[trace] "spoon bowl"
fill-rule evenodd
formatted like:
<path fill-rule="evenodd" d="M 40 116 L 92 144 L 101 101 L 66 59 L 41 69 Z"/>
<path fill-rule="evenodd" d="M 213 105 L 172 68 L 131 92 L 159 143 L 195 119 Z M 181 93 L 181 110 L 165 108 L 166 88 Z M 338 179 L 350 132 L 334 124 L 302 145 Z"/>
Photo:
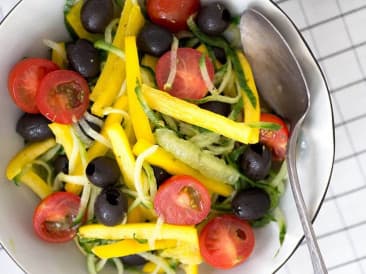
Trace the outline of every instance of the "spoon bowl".
<path fill-rule="evenodd" d="M 271 22 L 265 16 L 255 9 L 248 9 L 242 14 L 240 25 L 243 49 L 252 67 L 253 72 L 257 87 L 264 101 L 279 115 L 289 122 L 290 126 L 290 136 L 287 149 L 287 165 L 290 184 L 311 257 L 315 274 L 323 274 L 327 272 L 315 235 L 302 194 L 296 167 L 296 150 L 298 137 L 302 124 L 308 113 L 310 108 L 310 93 L 300 66 L 293 52 L 281 34 Z"/>

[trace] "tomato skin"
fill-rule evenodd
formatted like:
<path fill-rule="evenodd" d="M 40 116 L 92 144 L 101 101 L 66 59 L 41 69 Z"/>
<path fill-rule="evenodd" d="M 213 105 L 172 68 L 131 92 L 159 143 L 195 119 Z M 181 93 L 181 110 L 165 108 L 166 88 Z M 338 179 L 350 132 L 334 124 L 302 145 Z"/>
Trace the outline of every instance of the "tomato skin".
<path fill-rule="evenodd" d="M 226 214 L 226 215 L 217 216 L 210 220 L 202 229 L 199 236 L 199 242 L 201 254 L 205 262 L 214 267 L 220 269 L 229 269 L 244 262 L 251 254 L 255 245 L 255 240 L 254 233 L 249 223 L 245 220 L 241 220 L 233 215 Z"/>
<path fill-rule="evenodd" d="M 8 76 L 8 88 L 9 92 L 15 103 L 19 108 L 25 112 L 30 113 L 39 113 L 39 111 L 35 100 L 39 85 L 44 76 L 50 72 L 59 69 L 57 65 L 51 61 L 47 59 L 37 58 L 28 58 L 22 60 L 16 64 L 11 70 Z"/>
<path fill-rule="evenodd" d="M 211 203 L 210 196 L 207 190 L 199 181 L 192 177 L 187 175 L 175 175 L 164 182 L 159 188 L 154 200 L 154 207 L 158 216 L 163 218 L 166 223 L 180 225 L 193 225 L 199 223 L 209 214 Z"/>
<path fill-rule="evenodd" d="M 202 77 L 199 65 L 200 58 L 202 57 L 202 53 L 192 48 L 178 48 L 177 53 L 177 58 L 176 73 L 172 87 L 168 92 L 173 96 L 184 99 L 201 99 L 208 93 L 208 89 Z M 163 90 L 169 75 L 170 69 L 171 52 L 169 51 L 159 58 L 156 67 L 156 78 L 159 89 Z M 210 59 L 206 57 L 206 66 L 210 79 L 213 80 L 214 76 L 214 67 Z"/>
<path fill-rule="evenodd" d="M 172 32 L 176 32 L 187 29 L 187 25 L 186 22 L 189 16 L 197 12 L 200 6 L 200 0 L 147 0 L 147 12 L 152 22 L 156 24 L 166 28 Z"/>
<path fill-rule="evenodd" d="M 268 146 L 272 151 L 273 159 L 277 161 L 281 161 L 285 159 L 288 139 L 289 137 L 289 131 L 287 126 L 285 122 L 281 118 L 276 115 L 268 113 L 262 113 L 260 120 L 265 122 L 269 122 L 278 124 L 282 127 L 277 131 L 262 129 L 260 131 L 260 142 Z"/>
<path fill-rule="evenodd" d="M 52 121 L 64 124 L 70 124 L 81 118 L 87 109 L 89 104 L 89 98 L 90 90 L 87 82 L 79 73 L 69 70 L 57 70 L 48 74 L 42 79 L 36 99 L 38 108 L 43 115 Z"/>
<path fill-rule="evenodd" d="M 80 197 L 70 192 L 55 192 L 40 202 L 35 211 L 33 217 L 33 227 L 35 232 L 42 240 L 53 243 L 61 243 L 69 241 L 73 239 L 77 232 L 77 227 L 73 223 L 78 213 L 80 202 Z"/>

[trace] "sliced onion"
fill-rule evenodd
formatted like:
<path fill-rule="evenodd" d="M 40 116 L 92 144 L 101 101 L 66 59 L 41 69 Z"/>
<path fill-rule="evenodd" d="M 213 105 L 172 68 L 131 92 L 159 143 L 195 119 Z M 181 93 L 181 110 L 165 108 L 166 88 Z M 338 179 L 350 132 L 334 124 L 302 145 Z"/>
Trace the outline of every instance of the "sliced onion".
<path fill-rule="evenodd" d="M 173 35 L 173 40 L 170 53 L 171 57 L 170 62 L 170 70 L 167 81 L 166 82 L 163 87 L 164 90 L 168 91 L 172 88 L 174 80 L 176 75 L 177 63 L 177 52 L 179 44 L 179 40 L 174 36 Z"/>

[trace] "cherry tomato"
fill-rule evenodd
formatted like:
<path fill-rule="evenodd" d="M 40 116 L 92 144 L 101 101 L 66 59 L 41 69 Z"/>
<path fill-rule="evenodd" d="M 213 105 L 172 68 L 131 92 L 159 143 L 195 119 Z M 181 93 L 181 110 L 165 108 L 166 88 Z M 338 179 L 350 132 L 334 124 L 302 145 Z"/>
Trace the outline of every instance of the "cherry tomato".
<path fill-rule="evenodd" d="M 12 69 L 9 74 L 8 79 L 8 90 L 14 101 L 19 108 L 25 112 L 30 113 L 39 113 L 39 111 L 35 100 L 39 85 L 43 77 L 48 73 L 55 70 L 60 69 L 57 65 L 51 61 L 46 59 L 36 58 L 27 58 L 17 63 Z"/>
<path fill-rule="evenodd" d="M 247 221 L 241 220 L 233 215 L 221 215 L 223 216 L 218 216 L 209 221 L 203 228 L 199 236 L 199 242 L 201 254 L 206 263 L 216 268 L 223 269 L 229 269 L 245 261 L 250 255 L 254 249 L 255 241 L 253 230 Z"/>
<path fill-rule="evenodd" d="M 199 65 L 200 58 L 202 57 L 202 53 L 192 48 L 178 48 L 177 53 L 177 57 L 176 74 L 173 83 L 172 88 L 168 91 L 170 94 L 179 98 L 188 99 L 199 99 L 205 96 L 209 92 L 205 82 L 203 79 Z M 159 88 L 163 90 L 169 76 L 170 68 L 171 52 L 169 51 L 162 56 L 158 61 L 156 67 L 156 79 Z M 214 75 L 214 67 L 210 59 L 206 57 L 206 66 L 209 76 L 212 82 Z"/>
<path fill-rule="evenodd" d="M 209 213 L 211 204 L 210 196 L 207 190 L 199 181 L 192 177 L 187 175 L 176 175 L 165 181 L 159 188 L 154 200 L 154 207 L 159 217 L 162 217 L 166 223 L 181 225 L 193 225 L 202 221 Z"/>
<path fill-rule="evenodd" d="M 34 212 L 33 221 L 33 226 L 36 233 L 40 238 L 48 242 L 57 243 L 67 242 L 75 236 L 77 232 L 77 227 L 73 223 L 78 213 L 80 202 L 80 197 L 72 193 L 66 192 L 56 192 L 43 199 Z"/>
<path fill-rule="evenodd" d="M 289 136 L 289 131 L 285 122 L 279 117 L 273 114 L 267 113 L 262 113 L 260 120 L 265 122 L 269 122 L 279 124 L 281 127 L 278 131 L 263 129 L 260 130 L 260 141 L 269 147 L 272 151 L 273 159 L 276 160 L 281 161 L 285 159 L 286 153 L 287 144 Z"/>
<path fill-rule="evenodd" d="M 48 74 L 42 79 L 36 99 L 38 108 L 42 114 L 52 121 L 64 124 L 71 124 L 82 117 L 89 105 L 89 93 L 90 93 L 87 81 L 78 73 L 70 70 L 57 70 Z"/>
<path fill-rule="evenodd" d="M 173 32 L 175 32 L 187 29 L 187 25 L 186 22 L 189 16 L 197 12 L 200 6 L 200 0 L 147 0 L 147 12 L 152 22 L 156 24 L 164 27 L 168 29 Z"/>

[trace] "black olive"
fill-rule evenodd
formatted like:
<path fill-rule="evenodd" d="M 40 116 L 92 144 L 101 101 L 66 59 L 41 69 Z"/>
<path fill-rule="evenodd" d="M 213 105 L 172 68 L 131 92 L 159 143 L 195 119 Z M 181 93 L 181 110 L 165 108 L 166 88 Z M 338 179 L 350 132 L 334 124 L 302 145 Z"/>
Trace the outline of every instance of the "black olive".
<path fill-rule="evenodd" d="M 149 23 L 144 25 L 144 26 L 139 33 L 137 37 L 137 45 L 140 51 L 158 57 L 169 50 L 171 46 L 173 38 L 172 34 L 167 30 L 157 25 Z"/>
<path fill-rule="evenodd" d="M 214 54 L 216 59 L 222 64 L 225 64 L 227 61 L 225 50 L 222 48 L 216 47 L 212 47 L 213 51 Z"/>
<path fill-rule="evenodd" d="M 145 259 L 137 254 L 132 254 L 134 255 L 129 255 L 121 257 L 120 258 L 123 263 L 124 264 L 130 266 L 136 266 L 145 264 L 147 262 L 146 259 Z"/>
<path fill-rule="evenodd" d="M 270 198 L 267 192 L 262 189 L 258 188 L 249 188 L 251 189 L 242 190 L 237 193 L 234 197 L 231 204 L 233 210 L 235 215 L 242 219 L 251 220 L 258 219 L 264 216 L 268 211 L 270 207 Z"/>
<path fill-rule="evenodd" d="M 32 114 L 26 113 L 21 116 L 17 122 L 16 127 L 16 132 L 23 137 L 25 141 L 41 141 L 53 137 L 53 133 L 48 126 L 50 122 L 47 118 L 40 114 Z"/>
<path fill-rule="evenodd" d="M 214 2 L 202 7 L 198 13 L 196 18 L 197 24 L 201 31 L 209 35 L 219 35 L 226 30 L 230 23 L 231 15 L 228 9 L 222 3 Z"/>
<path fill-rule="evenodd" d="M 72 68 L 86 78 L 92 78 L 98 76 L 100 72 L 100 62 L 99 55 L 97 50 L 92 43 L 85 39 L 78 39 L 75 43 L 71 43 L 67 45 L 66 49 L 67 53 L 67 57 L 69 61 Z"/>
<path fill-rule="evenodd" d="M 95 158 L 88 163 L 86 170 L 86 174 L 90 182 L 99 187 L 106 187 L 115 184 L 118 180 L 120 176 L 120 170 L 118 165 L 116 161 L 109 157 L 103 156 Z"/>
<path fill-rule="evenodd" d="M 239 164 L 241 169 L 246 176 L 253 180 L 260 180 L 265 178 L 268 174 L 270 170 L 272 162 L 272 157 L 271 152 L 269 148 L 263 144 L 257 143 L 258 144 L 249 145 L 241 157 Z"/>
<path fill-rule="evenodd" d="M 113 226 L 121 223 L 126 215 L 128 207 L 127 198 L 118 188 L 113 187 L 109 187 L 104 189 L 97 197 L 95 202 L 94 207 L 95 216 L 98 222 L 108 226 Z"/>
<path fill-rule="evenodd" d="M 159 186 L 166 180 L 172 176 L 172 175 L 167 172 L 163 169 L 157 166 L 152 166 L 154 173 L 155 178 L 158 186 Z"/>
<path fill-rule="evenodd" d="M 62 172 L 66 174 L 68 174 L 69 170 L 68 169 L 69 162 L 67 156 L 65 155 L 58 155 L 54 161 L 54 170 L 55 174 L 61 173 Z"/>
<path fill-rule="evenodd" d="M 230 114 L 231 110 L 231 106 L 230 104 L 216 101 L 211 101 L 198 105 L 202 108 L 216 113 L 224 116 L 228 116 Z"/>
<path fill-rule="evenodd" d="M 90 32 L 95 33 L 104 33 L 105 29 L 110 22 L 113 18 L 113 0 L 87 0 L 83 5 L 80 14 L 82 24 L 85 29 Z"/>

